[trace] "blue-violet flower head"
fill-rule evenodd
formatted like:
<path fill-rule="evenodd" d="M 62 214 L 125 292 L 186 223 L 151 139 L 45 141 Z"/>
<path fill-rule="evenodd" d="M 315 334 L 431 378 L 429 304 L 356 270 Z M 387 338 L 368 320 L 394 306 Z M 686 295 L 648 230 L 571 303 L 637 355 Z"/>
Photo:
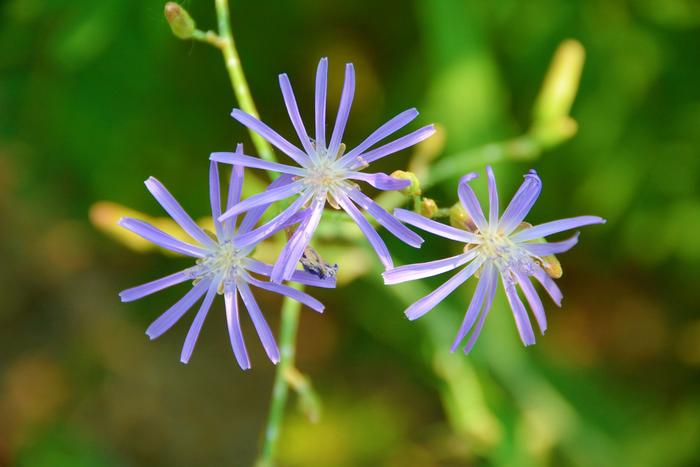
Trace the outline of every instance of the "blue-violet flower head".
<path fill-rule="evenodd" d="M 296 166 L 271 162 L 242 154 L 212 153 L 211 160 L 279 172 L 294 177 L 291 182 L 274 190 L 252 197 L 222 214 L 222 220 L 261 205 L 292 197 L 297 197 L 281 214 L 240 239 L 242 245 L 258 242 L 308 204 L 311 213 L 295 232 L 277 260 L 271 276 L 273 283 L 289 279 L 320 221 L 327 201 L 332 207 L 343 209 L 363 232 L 386 268 L 393 267 L 392 259 L 386 246 L 376 231 L 365 218 L 360 209 L 364 210 L 391 233 L 411 246 L 419 247 L 423 240 L 364 194 L 355 182 L 363 181 L 380 190 L 396 190 L 405 188 L 411 183 L 407 180 L 400 180 L 383 173 L 366 173 L 362 172 L 370 163 L 420 142 L 435 132 L 433 125 L 426 126 L 374 149 L 370 148 L 409 123 L 418 115 L 417 109 L 409 109 L 397 115 L 368 136 L 362 143 L 346 153 L 342 140 L 352 103 L 355 86 L 354 65 L 346 64 L 345 79 L 336 120 L 330 139 L 326 140 L 327 59 L 323 58 L 319 63 L 316 76 L 315 111 L 315 139 L 310 138 L 305 128 L 287 74 L 280 74 L 279 79 L 286 108 L 303 149 L 296 147 L 258 119 L 238 109 L 233 110 L 232 117 L 261 136 L 296 162 Z"/>
<path fill-rule="evenodd" d="M 196 265 L 173 274 L 121 292 L 120 296 L 123 302 L 133 301 L 182 282 L 193 281 L 193 287 L 177 302 L 151 324 L 146 333 L 152 339 L 159 337 L 177 322 L 199 299 L 204 298 L 188 332 L 181 355 L 181 362 L 188 363 L 205 318 L 216 295 L 224 295 L 227 323 L 233 352 L 240 367 L 245 370 L 251 367 L 241 329 L 238 300 L 239 294 L 269 358 L 274 364 L 280 360 L 279 351 L 273 335 L 251 291 L 251 286 L 292 298 L 319 312 L 323 311 L 324 306 L 311 296 L 290 286 L 268 282 L 254 276 L 269 277 L 273 267 L 250 257 L 255 245 L 239 246 L 237 240 L 239 236 L 251 231 L 262 215 L 267 206 L 261 205 L 249 211 L 237 227 L 235 215 L 222 222 L 218 220 L 221 214 L 221 200 L 218 163 L 210 162 L 210 199 L 216 234 L 210 234 L 198 226 L 160 182 L 151 176 L 145 183 L 151 193 L 172 218 L 194 242 L 190 243 L 179 240 L 143 221 L 131 218 L 120 219 L 121 226 L 161 247 L 196 259 Z M 226 206 L 229 210 L 239 202 L 243 183 L 243 167 L 233 165 Z M 323 287 L 335 287 L 335 280 L 331 277 L 323 280 L 304 271 L 295 271 L 290 279 L 301 284 Z M 281 228 L 305 221 L 309 214 L 308 210 L 300 210 L 283 224 Z M 290 177 L 282 176 L 270 185 L 268 191 L 288 182 Z"/>
<path fill-rule="evenodd" d="M 487 166 L 489 203 L 489 214 L 487 219 L 469 182 L 478 176 L 471 172 L 460 179 L 458 193 L 461 204 L 470 218 L 469 225 L 463 230 L 439 223 L 407 210 L 396 209 L 394 213 L 398 219 L 429 232 L 464 244 L 463 253 L 449 258 L 423 263 L 402 266 L 386 271 L 383 275 L 386 284 L 394 284 L 432 276 L 463 267 L 460 271 L 433 292 L 414 303 L 405 311 L 409 319 L 417 319 L 435 307 L 459 286 L 473 275 L 480 277 L 475 292 L 452 347 L 453 352 L 473 327 L 472 333 L 464 348 L 465 354 L 470 351 L 479 335 L 494 298 L 499 276 L 503 285 L 522 341 L 526 345 L 535 344 L 535 336 L 525 307 L 517 292 L 518 286 L 526 299 L 542 333 L 546 330 L 547 324 L 542 303 L 531 281 L 531 276 L 542 285 L 557 305 L 561 306 L 562 293 L 547 272 L 552 255 L 565 252 L 577 244 L 578 234 L 564 241 L 547 243 L 540 241 L 543 237 L 587 225 L 604 223 L 605 219 L 595 216 L 583 216 L 544 223 L 533 227 L 523 221 L 540 194 L 542 181 L 534 170 L 528 172 L 523 183 L 500 218 L 496 182 L 492 168 Z"/>

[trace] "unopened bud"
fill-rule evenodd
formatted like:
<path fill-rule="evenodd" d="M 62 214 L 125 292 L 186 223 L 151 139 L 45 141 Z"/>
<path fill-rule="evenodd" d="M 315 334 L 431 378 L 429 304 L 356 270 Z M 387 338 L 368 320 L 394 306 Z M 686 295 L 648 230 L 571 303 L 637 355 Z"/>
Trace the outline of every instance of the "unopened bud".
<path fill-rule="evenodd" d="M 164 13 L 172 31 L 175 36 L 181 39 L 190 39 L 197 28 L 195 22 L 186 10 L 178 4 L 174 2 L 169 2 L 165 4 Z"/>
<path fill-rule="evenodd" d="M 471 218 L 459 202 L 453 205 L 450 209 L 449 214 L 450 225 L 456 228 L 464 230 L 473 231 L 477 229 Z"/>
<path fill-rule="evenodd" d="M 569 115 L 571 107 L 577 93 L 585 56 L 585 51 L 581 43 L 575 40 L 570 39 L 561 43 L 557 49 L 551 63 L 541 90 L 534 107 L 534 120 L 536 124 L 545 122 Z"/>
<path fill-rule="evenodd" d="M 392 177 L 397 179 L 408 180 L 410 181 L 410 185 L 400 191 L 402 193 L 409 196 L 419 196 L 421 193 L 420 183 L 417 177 L 414 173 L 406 171 L 397 170 L 391 174 Z"/>
<path fill-rule="evenodd" d="M 431 218 L 435 216 L 438 211 L 438 207 L 436 203 L 433 199 L 429 198 L 423 198 L 420 207 L 420 214 L 426 217 Z"/>

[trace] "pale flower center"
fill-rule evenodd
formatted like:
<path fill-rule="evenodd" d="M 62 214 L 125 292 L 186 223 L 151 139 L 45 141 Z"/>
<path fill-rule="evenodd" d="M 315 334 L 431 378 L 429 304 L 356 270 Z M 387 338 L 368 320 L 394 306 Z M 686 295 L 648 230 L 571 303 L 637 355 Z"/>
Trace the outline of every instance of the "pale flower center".
<path fill-rule="evenodd" d="M 194 272 L 196 280 L 207 279 L 213 280 L 219 278 L 219 293 L 223 293 L 224 285 L 235 282 L 236 277 L 241 274 L 244 268 L 244 261 L 247 256 L 247 252 L 237 249 L 230 240 L 221 243 L 206 256 L 198 260 Z"/>

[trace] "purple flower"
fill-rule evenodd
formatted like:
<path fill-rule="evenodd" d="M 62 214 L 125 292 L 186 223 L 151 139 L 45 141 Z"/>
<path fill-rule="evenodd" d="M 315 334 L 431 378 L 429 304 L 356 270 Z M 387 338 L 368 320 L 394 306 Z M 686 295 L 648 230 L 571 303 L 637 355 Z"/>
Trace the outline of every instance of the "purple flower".
<path fill-rule="evenodd" d="M 542 333 L 546 330 L 547 325 L 543 305 L 529 277 L 534 277 L 545 289 L 557 305 L 561 306 L 562 293 L 546 271 L 550 265 L 546 257 L 567 251 L 577 243 L 578 233 L 565 241 L 546 243 L 539 240 L 546 236 L 587 225 L 604 223 L 605 219 L 595 216 L 583 216 L 544 223 L 533 227 L 523 221 L 540 194 L 542 182 L 534 170 L 528 172 L 523 183 L 499 220 L 499 204 L 495 178 L 491 167 L 487 166 L 489 202 L 489 214 L 487 219 L 474 192 L 468 183 L 478 175 L 470 172 L 459 181 L 458 194 L 462 205 L 471 219 L 468 231 L 455 228 L 433 221 L 410 211 L 398 209 L 394 212 L 398 219 L 432 233 L 464 244 L 463 253 L 446 259 L 403 266 L 385 272 L 383 276 L 386 284 L 394 284 L 432 276 L 463 267 L 460 271 L 433 292 L 411 305 L 405 312 L 410 320 L 417 319 L 435 307 L 460 285 L 473 275 L 477 275 L 479 279 L 475 292 L 451 350 L 455 351 L 469 331 L 473 331 L 464 349 L 466 354 L 471 350 L 481 330 L 492 303 L 500 275 L 521 339 L 526 346 L 535 343 L 535 337 L 526 309 L 517 292 L 518 286 L 526 299 Z"/>
<path fill-rule="evenodd" d="M 271 278 L 273 282 L 289 279 L 320 221 L 327 201 L 335 208 L 342 208 L 362 230 L 386 268 L 394 267 L 386 245 L 359 209 L 364 210 L 391 233 L 411 246 L 419 247 L 423 240 L 365 195 L 355 182 L 363 181 L 380 190 L 397 190 L 407 187 L 411 182 L 394 178 L 382 173 L 365 173 L 361 171 L 374 161 L 418 143 L 434 133 L 434 127 L 429 125 L 374 149 L 370 148 L 409 123 L 419 114 L 416 109 L 410 109 L 399 114 L 380 127 L 355 148 L 346 153 L 342 139 L 354 95 L 355 80 L 353 64 L 346 64 L 345 79 L 337 116 L 330 140 L 326 141 L 327 58 L 322 58 L 318 66 L 316 80 L 315 119 L 315 139 L 311 139 L 305 130 L 287 74 L 280 74 L 279 80 L 286 107 L 303 149 L 296 147 L 258 119 L 238 109 L 233 109 L 232 116 L 241 123 L 257 133 L 296 162 L 297 166 L 275 163 L 242 154 L 212 153 L 211 160 L 280 172 L 293 177 L 292 182 L 252 197 L 228 210 L 221 216 L 222 220 L 258 206 L 293 197 L 297 197 L 284 211 L 272 220 L 238 239 L 243 245 L 254 244 L 274 231 L 305 206 L 309 204 L 311 213 L 299 226 L 282 252 L 273 269 Z"/>
<path fill-rule="evenodd" d="M 177 302 L 150 325 L 145 333 L 152 339 L 159 337 L 178 321 L 200 298 L 205 297 L 187 335 L 181 355 L 181 362 L 188 363 L 206 316 L 217 293 L 224 296 L 227 323 L 233 352 L 241 368 L 245 370 L 251 368 L 240 325 L 238 298 L 239 294 L 270 360 L 276 364 L 279 360 L 279 351 L 272 333 L 251 291 L 251 286 L 292 298 L 319 312 L 325 308 L 320 302 L 309 295 L 291 287 L 258 279 L 254 275 L 269 277 L 273 268 L 250 257 L 255 245 L 238 246 L 237 238 L 249 232 L 262 215 L 268 205 L 261 205 L 249 211 L 237 228 L 235 215 L 222 222 L 218 221 L 221 211 L 218 163 L 210 162 L 210 198 L 216 233 L 211 235 L 200 228 L 159 181 L 151 177 L 145 183 L 150 192 L 173 219 L 193 239 L 192 243 L 183 242 L 143 221 L 130 218 L 121 218 L 119 225 L 164 248 L 196 259 L 196 265 L 162 278 L 121 292 L 120 297 L 123 302 L 133 301 L 171 286 L 187 281 L 193 281 L 193 287 Z M 239 202 L 243 183 L 243 167 L 233 166 L 226 206 L 229 210 Z M 302 284 L 323 287 L 335 287 L 334 278 L 323 280 L 304 271 L 295 271 L 291 279 Z M 309 214 L 306 209 L 290 217 L 282 227 L 305 221 Z M 272 191 L 290 181 L 290 176 L 283 176 L 269 186 L 268 191 Z"/>

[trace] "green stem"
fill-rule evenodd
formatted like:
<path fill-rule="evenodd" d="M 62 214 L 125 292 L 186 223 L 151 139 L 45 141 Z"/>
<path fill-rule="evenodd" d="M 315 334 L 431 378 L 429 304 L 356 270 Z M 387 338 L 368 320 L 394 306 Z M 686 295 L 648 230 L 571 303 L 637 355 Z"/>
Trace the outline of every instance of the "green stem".
<path fill-rule="evenodd" d="M 273 465 L 277 450 L 280 431 L 287 399 L 289 386 L 286 375 L 294 369 L 295 351 L 295 337 L 297 332 L 301 304 L 286 297 L 282 306 L 282 316 L 280 336 L 280 361 L 277 367 L 272 393 L 270 410 L 264 435 L 263 448 L 256 464 L 257 467 L 269 467 Z M 302 291 L 303 286 L 291 282 L 290 286 Z"/>
<path fill-rule="evenodd" d="M 241 109 L 256 118 L 260 118 L 258 112 L 251 95 L 240 61 L 231 30 L 229 18 L 230 18 L 228 0 L 215 0 L 216 9 L 218 21 L 218 40 L 215 45 L 222 51 L 225 63 L 236 98 Z M 249 129 L 250 136 L 257 152 L 260 157 L 268 161 L 277 161 L 271 146 L 266 140 L 256 133 Z M 215 42 L 207 41 L 211 43 Z"/>

